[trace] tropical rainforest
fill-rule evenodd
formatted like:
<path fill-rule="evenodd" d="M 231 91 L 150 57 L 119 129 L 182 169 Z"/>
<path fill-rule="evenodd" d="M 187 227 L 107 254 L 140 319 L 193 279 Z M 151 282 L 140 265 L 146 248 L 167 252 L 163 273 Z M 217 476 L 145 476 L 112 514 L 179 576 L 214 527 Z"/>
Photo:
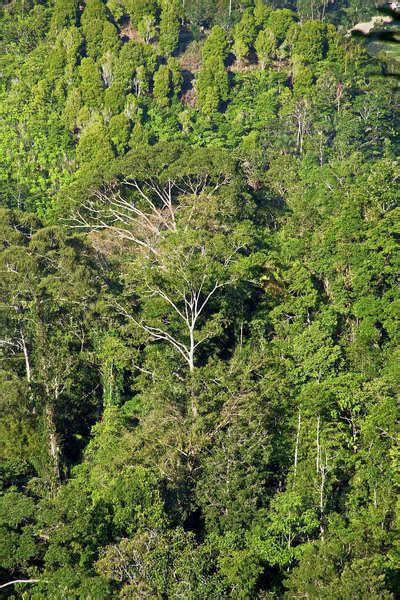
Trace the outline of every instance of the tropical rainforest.
<path fill-rule="evenodd" d="M 374 2 L 358 0 L 3 0 L 0 9 L 0 408 L 0 598 L 43 600 L 161 599 L 170 600 L 274 599 L 393 600 L 400 588 L 398 388 L 399 342 L 398 248 L 399 114 L 398 78 L 389 63 L 368 54 L 362 43 L 345 34 L 355 24 L 376 14 Z"/>

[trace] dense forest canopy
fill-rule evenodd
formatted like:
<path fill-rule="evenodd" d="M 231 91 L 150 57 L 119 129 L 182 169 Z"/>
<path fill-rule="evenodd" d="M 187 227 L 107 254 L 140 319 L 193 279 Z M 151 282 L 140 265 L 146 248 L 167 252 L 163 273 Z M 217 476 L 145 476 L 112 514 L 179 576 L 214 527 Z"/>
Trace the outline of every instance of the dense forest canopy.
<path fill-rule="evenodd" d="M 398 352 L 399 113 L 398 74 L 385 53 L 372 56 L 345 32 L 375 14 L 375 2 L 356 0 L 5 0 L 0 8 L 0 353 L 0 598 L 36 599 L 180 599 L 189 600 L 302 598 L 332 600 L 394 599 L 399 589 L 399 535 Z"/>

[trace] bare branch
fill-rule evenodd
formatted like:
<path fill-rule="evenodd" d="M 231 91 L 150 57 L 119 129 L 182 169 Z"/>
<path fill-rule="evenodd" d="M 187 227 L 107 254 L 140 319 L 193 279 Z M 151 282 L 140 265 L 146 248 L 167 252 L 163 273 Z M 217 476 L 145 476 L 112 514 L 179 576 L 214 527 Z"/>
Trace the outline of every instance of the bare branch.
<path fill-rule="evenodd" d="M 170 304 L 175 311 L 181 318 L 186 324 L 188 322 L 186 317 L 177 306 L 171 299 L 171 298 L 160 289 L 158 289 L 160 288 L 156 289 L 155 293 L 165 300 L 166 302 Z"/>
<path fill-rule="evenodd" d="M 163 340 L 169 343 L 178 350 L 185 360 L 185 361 L 189 363 L 189 351 L 188 347 L 166 331 L 160 328 L 147 325 L 139 321 L 129 313 L 124 307 L 117 303 L 115 306 L 117 307 L 122 315 L 131 320 L 140 328 L 151 336 L 154 340 Z"/>
<path fill-rule="evenodd" d="M 2 589 L 9 586 L 20 583 L 37 583 L 41 581 L 45 581 L 46 580 L 32 579 L 17 579 L 19 580 L 14 580 L 0 585 L 0 589 Z"/>
<path fill-rule="evenodd" d="M 213 288 L 206 297 L 202 304 L 201 305 L 198 311 L 198 315 L 199 317 L 201 313 L 205 307 L 212 296 L 216 291 L 218 289 L 224 286 L 229 284 L 229 282 L 224 282 L 222 283 L 216 283 Z"/>

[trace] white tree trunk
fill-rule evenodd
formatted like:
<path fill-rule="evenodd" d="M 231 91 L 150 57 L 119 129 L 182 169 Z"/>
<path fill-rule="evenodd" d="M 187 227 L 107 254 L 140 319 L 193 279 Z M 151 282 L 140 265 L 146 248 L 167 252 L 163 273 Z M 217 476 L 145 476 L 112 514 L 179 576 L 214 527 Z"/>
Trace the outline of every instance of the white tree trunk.
<path fill-rule="evenodd" d="M 298 415 L 298 419 L 297 430 L 295 447 L 294 462 L 294 479 L 296 479 L 297 472 L 298 454 L 300 437 L 301 421 L 301 412 L 299 408 Z"/>
<path fill-rule="evenodd" d="M 24 356 L 26 372 L 27 381 L 29 386 L 31 380 L 31 371 L 28 352 L 26 344 L 24 335 L 22 329 L 20 331 L 21 339 L 21 343 Z"/>

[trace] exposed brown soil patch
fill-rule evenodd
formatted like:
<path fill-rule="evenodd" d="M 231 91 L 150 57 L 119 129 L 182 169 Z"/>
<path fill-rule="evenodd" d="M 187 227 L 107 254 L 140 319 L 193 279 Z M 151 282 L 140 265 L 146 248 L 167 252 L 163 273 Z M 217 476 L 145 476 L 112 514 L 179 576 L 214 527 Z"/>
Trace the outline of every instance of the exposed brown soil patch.
<path fill-rule="evenodd" d="M 183 104 L 186 106 L 193 108 L 196 106 L 197 98 L 197 94 L 196 90 L 193 86 L 192 88 L 188 90 L 182 95 L 181 99 Z"/>
<path fill-rule="evenodd" d="M 133 27 L 129 20 L 127 22 L 122 25 L 119 31 L 119 36 L 123 39 L 127 39 L 132 40 L 136 42 L 140 42 L 141 38 L 138 31 Z"/>
<path fill-rule="evenodd" d="M 201 51 L 201 44 L 193 40 L 187 47 L 182 54 L 178 55 L 178 60 L 181 66 L 182 70 L 188 71 L 193 73 L 199 71 L 201 67 L 202 62 Z"/>

